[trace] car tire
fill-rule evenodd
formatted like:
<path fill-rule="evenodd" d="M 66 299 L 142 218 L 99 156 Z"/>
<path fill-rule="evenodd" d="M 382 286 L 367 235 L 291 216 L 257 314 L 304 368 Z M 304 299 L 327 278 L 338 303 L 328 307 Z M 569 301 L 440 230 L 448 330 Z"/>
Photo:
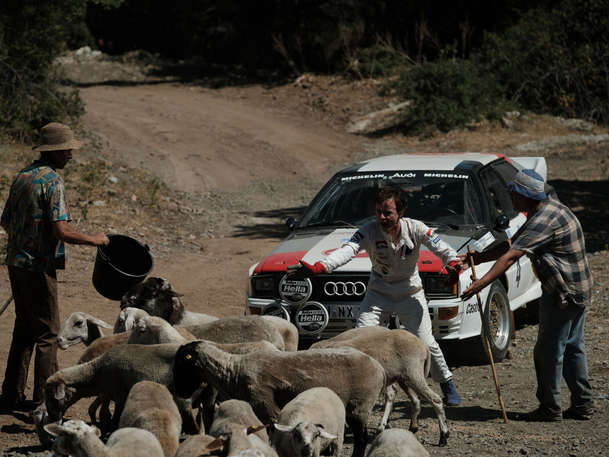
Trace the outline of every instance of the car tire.
<path fill-rule="evenodd" d="M 497 280 L 491 285 L 484 308 L 484 318 L 489 329 L 490 337 L 490 344 L 494 362 L 500 362 L 507 356 L 514 332 L 514 317 L 509 305 L 509 300 L 504 287 L 500 281 Z M 477 337 L 471 338 L 465 341 L 467 352 L 474 361 L 481 363 L 489 363 L 490 359 L 488 355 L 487 348 L 483 335 L 483 330 L 481 327 L 481 335 Z"/>

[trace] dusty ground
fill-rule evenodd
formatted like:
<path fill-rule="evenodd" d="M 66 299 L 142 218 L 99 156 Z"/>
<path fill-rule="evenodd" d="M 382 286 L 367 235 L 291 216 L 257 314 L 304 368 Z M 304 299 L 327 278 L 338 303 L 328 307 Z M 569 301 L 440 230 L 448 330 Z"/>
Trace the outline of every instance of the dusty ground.
<path fill-rule="evenodd" d="M 437 448 L 438 432 L 432 409 L 424 404 L 419 437 L 432 455 L 606 455 L 609 363 L 606 352 L 609 323 L 609 233 L 609 156 L 604 127 L 580 132 L 554 118 L 532 115 L 519 120 L 510 128 L 490 124 L 422 140 L 395 133 L 370 139 L 344 133 L 348 118 L 380 108 L 391 102 L 375 96 L 376 80 L 354 81 L 338 77 L 305 76 L 298 81 L 275 85 L 244 82 L 235 76 L 182 82 L 171 76 L 149 76 L 158 67 L 137 65 L 132 62 L 67 58 L 68 79 L 79 84 L 87 109 L 82 132 L 88 145 L 64 171 L 75 224 L 79 230 L 129 234 L 149 244 L 156 261 L 152 275 L 167 277 L 182 294 L 189 309 L 223 316 L 242 314 L 247 267 L 269 252 L 286 231 L 282 220 L 299 212 L 331 174 L 349 163 L 369 157 L 400 152 L 487 151 L 518 155 L 544 155 L 548 160 L 549 176 L 560 197 L 574 209 L 584 226 L 592 268 L 596 281 L 586 329 L 590 376 L 597 395 L 597 413 L 591 421 L 536 424 L 515 421 L 517 414 L 536 407 L 532 351 L 537 327 L 528 325 L 517 332 L 511 359 L 496 366 L 509 421 L 503 424 L 489 366 L 454 366 L 456 383 L 464 398 L 462 406 L 447 410 L 451 435 L 447 448 Z M 88 247 L 68 246 L 68 269 L 59 276 L 62 319 L 78 309 L 114 323 L 119 305 L 98 295 L 90 283 L 96 251 Z M 10 455 L 44 452 L 25 414 L 0 415 L 0 448 Z M 6 198 L 10 178 L 32 155 L 24 145 L 0 145 L 0 156 L 7 165 L 0 175 L 2 199 Z M 0 370 L 4 369 L 14 317 L 12 306 L 0 317 Z M 408 428 L 409 402 L 402 396 L 392 415 L 391 426 Z M 74 363 L 83 347 L 73 347 L 59 354 L 61 368 Z M 81 401 L 69 410 L 69 416 L 86 419 L 87 402 Z M 0 301 L 11 294 L 4 266 L 0 274 Z M 344 456 L 350 453 L 348 434 Z"/>

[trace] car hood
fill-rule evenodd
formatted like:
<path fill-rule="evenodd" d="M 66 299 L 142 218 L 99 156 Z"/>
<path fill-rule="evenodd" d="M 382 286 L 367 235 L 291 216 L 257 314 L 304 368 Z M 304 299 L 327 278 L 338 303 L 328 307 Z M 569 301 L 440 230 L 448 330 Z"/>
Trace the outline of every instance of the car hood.
<path fill-rule="evenodd" d="M 338 228 L 331 230 L 308 230 L 295 232 L 284 240 L 267 256 L 258 263 L 254 270 L 254 274 L 274 272 L 285 272 L 288 266 L 298 264 L 300 259 L 310 263 L 322 260 L 333 251 L 339 248 L 344 242 L 348 241 L 356 230 L 352 228 Z M 460 253 L 467 249 L 466 246 L 479 231 L 474 230 L 466 231 L 459 230 L 446 232 L 438 231 L 442 239 Z M 418 264 L 420 272 L 440 272 L 443 266 L 440 259 L 423 245 L 421 245 Z M 336 269 L 337 272 L 345 271 L 354 272 L 369 272 L 371 268 L 371 262 L 366 251 L 361 250 L 355 258 L 345 265 Z"/>

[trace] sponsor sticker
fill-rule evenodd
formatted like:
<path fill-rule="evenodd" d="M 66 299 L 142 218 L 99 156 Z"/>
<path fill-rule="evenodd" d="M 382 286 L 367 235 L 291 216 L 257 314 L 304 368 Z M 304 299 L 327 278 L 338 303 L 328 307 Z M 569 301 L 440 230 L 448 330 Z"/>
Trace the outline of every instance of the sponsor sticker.
<path fill-rule="evenodd" d="M 316 302 L 306 302 L 299 308 L 295 315 L 295 319 L 294 320 L 300 334 L 311 335 L 317 334 L 323 331 L 326 327 L 329 321 L 329 315 L 327 310 L 323 304 Z"/>
<path fill-rule="evenodd" d="M 360 231 L 356 231 L 349 241 L 359 244 L 364 237 L 364 236 Z"/>
<path fill-rule="evenodd" d="M 298 304 L 306 302 L 310 297 L 312 293 L 312 284 L 310 278 L 305 278 L 301 280 L 289 279 L 288 275 L 284 275 L 279 284 L 279 294 L 282 299 L 290 304 Z"/>
<path fill-rule="evenodd" d="M 480 252 L 482 252 L 485 248 L 489 246 L 495 241 L 495 237 L 493 235 L 490 231 L 488 231 L 480 238 L 479 239 L 472 242 L 472 245 L 475 251 Z"/>
<path fill-rule="evenodd" d="M 432 240 L 432 244 L 436 245 L 441 241 L 440 236 L 437 236 Z"/>

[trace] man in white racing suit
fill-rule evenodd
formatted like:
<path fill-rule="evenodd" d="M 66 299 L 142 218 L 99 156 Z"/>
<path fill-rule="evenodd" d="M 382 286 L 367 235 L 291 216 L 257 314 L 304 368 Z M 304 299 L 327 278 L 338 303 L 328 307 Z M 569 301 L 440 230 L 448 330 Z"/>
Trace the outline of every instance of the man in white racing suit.
<path fill-rule="evenodd" d="M 329 273 L 350 261 L 362 249 L 366 250 L 372 263 L 372 268 L 366 294 L 360 306 L 361 311 L 357 323 L 357 327 L 380 325 L 392 313 L 396 313 L 402 325 L 425 342 L 431 352 L 431 374 L 434 381 L 439 382 L 444 395 L 444 402 L 449 406 L 457 406 L 461 400 L 452 380 L 452 374 L 447 365 L 442 352 L 432 333 L 432 327 L 422 283 L 418 269 L 419 249 L 422 244 L 441 259 L 444 265 L 448 265 L 449 281 L 456 281 L 462 263 L 455 250 L 446 243 L 430 228 L 420 221 L 403 217 L 405 206 L 401 190 L 394 187 L 387 187 L 380 190 L 375 200 L 376 220 L 362 226 L 345 244 L 322 260 L 312 265 L 302 261 L 298 273 L 304 275 Z"/>

